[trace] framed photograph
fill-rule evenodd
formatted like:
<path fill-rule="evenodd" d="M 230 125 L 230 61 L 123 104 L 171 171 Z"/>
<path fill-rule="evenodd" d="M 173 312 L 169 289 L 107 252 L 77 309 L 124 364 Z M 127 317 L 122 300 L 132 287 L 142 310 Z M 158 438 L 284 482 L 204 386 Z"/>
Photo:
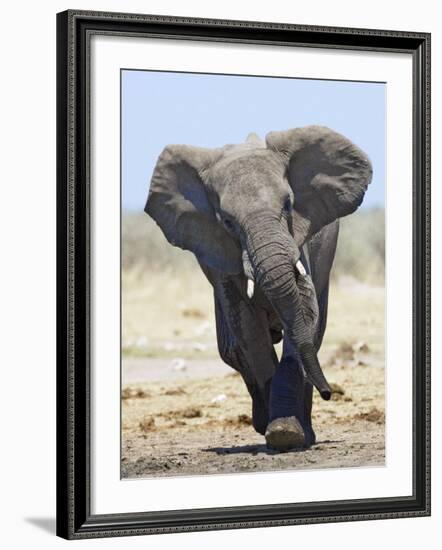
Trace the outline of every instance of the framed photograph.
<path fill-rule="evenodd" d="M 57 15 L 57 252 L 57 331 L 57 535 L 69 539 L 422 516 L 430 515 L 430 35 L 426 33 L 308 26 L 68 10 Z"/>

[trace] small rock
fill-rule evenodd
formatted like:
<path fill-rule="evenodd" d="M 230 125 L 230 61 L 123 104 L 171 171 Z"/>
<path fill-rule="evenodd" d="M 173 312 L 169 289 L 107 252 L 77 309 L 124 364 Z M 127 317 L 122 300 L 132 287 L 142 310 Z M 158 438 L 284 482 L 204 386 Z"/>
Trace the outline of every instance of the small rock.
<path fill-rule="evenodd" d="M 224 394 L 220 394 L 211 399 L 211 403 L 219 403 L 224 402 L 227 398 L 228 397 Z"/>
<path fill-rule="evenodd" d="M 174 358 L 171 363 L 171 368 L 175 371 L 183 371 L 187 369 L 186 361 L 184 359 L 180 358 Z"/>
<path fill-rule="evenodd" d="M 345 393 L 342 387 L 339 385 L 335 383 L 331 383 L 330 386 L 332 391 L 332 395 L 331 399 L 335 401 L 337 400 L 341 400 L 343 397 Z"/>
<path fill-rule="evenodd" d="M 152 417 L 145 417 L 140 421 L 139 426 L 139 427 L 143 432 L 147 432 L 154 431 L 156 428 L 155 423 L 155 419 Z"/>
<path fill-rule="evenodd" d="M 199 318 L 204 318 L 205 316 L 204 312 L 197 308 L 193 308 L 186 307 L 182 308 L 181 312 L 184 317 Z"/>
<path fill-rule="evenodd" d="M 140 349 L 146 349 L 148 346 L 148 341 L 146 337 L 142 336 L 138 337 L 135 343 L 135 346 Z"/>
<path fill-rule="evenodd" d="M 385 412 L 381 411 L 375 407 L 374 407 L 367 412 L 355 414 L 353 418 L 357 420 L 363 420 L 374 423 L 379 424 L 383 424 L 385 421 Z"/>
<path fill-rule="evenodd" d="M 133 398 L 131 397 L 135 397 L 135 391 L 133 388 L 129 387 L 124 387 L 126 388 L 123 388 L 121 396 L 123 400 Z"/>
<path fill-rule="evenodd" d="M 178 395 L 183 395 L 187 393 L 182 387 L 178 387 L 176 388 L 172 388 L 168 389 L 163 393 L 166 395 L 171 395 L 169 396 Z"/>
<path fill-rule="evenodd" d="M 238 414 L 237 420 L 238 424 L 243 425 L 252 425 L 252 419 L 249 415 L 245 414 L 240 414 L 239 416 Z"/>
<path fill-rule="evenodd" d="M 150 397 L 150 394 L 142 389 L 141 388 L 125 387 L 122 391 L 122 399 L 124 400 L 134 398 L 141 398 Z"/>
<path fill-rule="evenodd" d="M 354 355 L 354 351 L 353 346 L 346 342 L 341 342 L 335 356 L 337 360 L 338 359 L 345 360 L 353 359 Z"/>
<path fill-rule="evenodd" d="M 202 415 L 202 413 L 200 409 L 191 407 L 186 409 L 185 409 L 182 414 L 184 418 L 194 418 L 201 417 Z"/>
<path fill-rule="evenodd" d="M 207 345 L 204 344 L 199 342 L 195 342 L 193 345 L 193 349 L 196 351 L 204 351 L 207 349 Z"/>
<path fill-rule="evenodd" d="M 171 425 L 171 427 L 177 427 L 186 426 L 186 422 L 182 420 L 178 419 L 175 419 Z"/>
<path fill-rule="evenodd" d="M 363 341 L 359 341 L 352 346 L 353 351 L 357 353 L 360 352 L 361 352 L 365 353 L 369 351 L 369 346 Z"/>

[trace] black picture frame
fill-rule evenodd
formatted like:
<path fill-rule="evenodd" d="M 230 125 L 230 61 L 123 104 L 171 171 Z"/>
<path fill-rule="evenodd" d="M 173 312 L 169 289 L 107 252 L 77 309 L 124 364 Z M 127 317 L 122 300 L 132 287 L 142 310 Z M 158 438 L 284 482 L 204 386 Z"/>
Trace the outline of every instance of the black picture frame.
<path fill-rule="evenodd" d="M 286 525 L 424 516 L 430 515 L 430 33 L 324 27 L 271 23 L 96 12 L 70 10 L 57 14 L 57 491 L 57 535 L 69 539 Z M 89 165 L 88 90 L 88 42 L 93 33 L 115 35 L 148 36 L 200 40 L 406 53 L 412 54 L 413 63 L 413 391 L 413 495 L 409 497 L 393 497 L 372 499 L 247 506 L 238 507 L 92 515 L 90 508 L 90 251 Z"/>

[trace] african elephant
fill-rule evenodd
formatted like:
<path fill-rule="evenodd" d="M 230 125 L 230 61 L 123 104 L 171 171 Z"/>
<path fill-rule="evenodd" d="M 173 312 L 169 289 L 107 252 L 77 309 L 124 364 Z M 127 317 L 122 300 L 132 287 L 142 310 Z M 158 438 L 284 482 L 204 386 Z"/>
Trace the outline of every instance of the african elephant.
<path fill-rule="evenodd" d="M 372 167 L 367 155 L 345 137 L 326 127 L 310 126 L 266 134 L 265 143 L 255 134 L 250 134 L 245 143 L 209 149 L 183 145 L 169 145 L 163 150 L 154 169 L 145 210 L 156 222 L 171 244 L 193 252 L 214 290 L 217 338 L 221 359 L 240 373 L 252 398 L 252 417 L 255 430 L 265 436 L 268 448 L 283 450 L 312 445 L 316 441 L 311 419 L 313 385 L 325 401 L 331 398 L 331 389 L 323 373 L 317 357 L 326 326 L 329 280 L 337 242 L 339 218 L 353 213 L 360 205 L 372 176 Z M 273 345 L 283 340 L 282 358 L 279 362 Z"/>

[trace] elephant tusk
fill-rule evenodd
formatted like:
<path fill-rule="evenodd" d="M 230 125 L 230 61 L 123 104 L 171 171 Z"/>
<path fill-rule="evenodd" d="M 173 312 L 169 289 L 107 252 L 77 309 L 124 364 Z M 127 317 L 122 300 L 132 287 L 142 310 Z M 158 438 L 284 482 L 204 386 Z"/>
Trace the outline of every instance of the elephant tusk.
<path fill-rule="evenodd" d="M 242 257 L 243 267 L 244 273 L 247 278 L 250 279 L 254 280 L 255 279 L 252 266 L 247 251 L 244 249 L 242 253 Z"/>
<path fill-rule="evenodd" d="M 300 259 L 296 262 L 296 266 L 295 266 L 298 271 L 302 276 L 306 276 L 307 273 Z"/>
<path fill-rule="evenodd" d="M 250 300 L 253 296 L 254 292 L 254 281 L 249 278 L 247 280 L 247 294 Z"/>

